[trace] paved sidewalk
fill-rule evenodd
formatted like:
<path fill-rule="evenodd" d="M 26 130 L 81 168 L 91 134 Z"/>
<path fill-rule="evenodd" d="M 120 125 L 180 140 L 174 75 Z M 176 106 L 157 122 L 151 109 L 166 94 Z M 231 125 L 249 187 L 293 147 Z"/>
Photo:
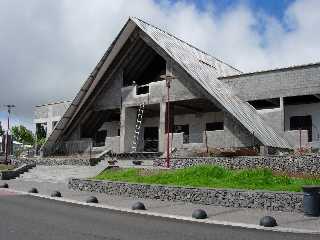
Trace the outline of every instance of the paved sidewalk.
<path fill-rule="evenodd" d="M 225 221 L 237 223 L 252 224 L 258 225 L 261 217 L 266 215 L 270 215 L 276 218 L 279 227 L 316 231 L 320 233 L 320 217 L 307 217 L 300 213 L 294 213 L 274 211 L 269 211 L 258 209 L 251 209 L 231 208 L 203 205 L 180 202 L 173 202 L 154 200 L 141 199 L 109 195 L 100 193 L 82 192 L 76 192 L 68 189 L 66 183 L 38 182 L 18 180 L 0 181 L 0 183 L 7 182 L 11 189 L 27 192 L 30 188 L 35 187 L 38 189 L 40 194 L 49 195 L 55 190 L 59 190 L 62 194 L 64 198 L 79 201 L 85 201 L 87 197 L 93 195 L 97 197 L 100 204 L 105 204 L 111 206 L 122 208 L 131 208 L 131 205 L 136 201 L 143 201 L 148 211 L 165 214 L 175 215 L 185 217 L 190 217 L 194 209 L 201 208 L 207 211 L 209 219 L 219 221 Z"/>
<path fill-rule="evenodd" d="M 51 166 L 39 165 L 25 173 L 20 175 L 19 179 L 26 181 L 44 182 L 61 183 L 66 183 L 69 178 L 86 178 L 93 177 L 105 169 L 108 165 L 107 161 L 105 159 L 95 166 L 87 166 L 65 165 Z M 152 163 L 154 162 L 151 160 L 144 160 L 141 166 L 137 166 L 133 165 L 132 161 L 126 160 L 121 160 L 123 161 L 118 161 L 117 165 L 123 168 L 153 168 Z"/>

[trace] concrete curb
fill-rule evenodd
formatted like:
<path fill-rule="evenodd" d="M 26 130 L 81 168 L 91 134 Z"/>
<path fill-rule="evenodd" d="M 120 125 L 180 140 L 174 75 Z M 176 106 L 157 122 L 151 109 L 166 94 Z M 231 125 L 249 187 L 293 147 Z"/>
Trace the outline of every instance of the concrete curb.
<path fill-rule="evenodd" d="M 268 228 L 253 224 L 240 223 L 227 221 L 220 221 L 208 219 L 195 219 L 191 217 L 187 217 L 175 215 L 165 214 L 154 212 L 148 211 L 144 211 L 132 210 L 128 208 L 121 208 L 109 205 L 97 204 L 81 202 L 81 201 L 63 198 L 58 198 L 47 196 L 48 195 L 30 193 L 11 189 L 2 189 L 2 190 L 19 194 L 23 195 L 27 195 L 41 198 L 63 202 L 75 204 L 79 205 L 105 209 L 115 211 L 133 214 L 137 214 L 164 218 L 184 221 L 216 225 L 227 226 L 242 228 L 268 231 L 288 233 L 303 234 L 307 234 L 320 235 L 320 230 L 318 231 L 311 230 L 305 229 L 287 228 L 279 227 Z"/>

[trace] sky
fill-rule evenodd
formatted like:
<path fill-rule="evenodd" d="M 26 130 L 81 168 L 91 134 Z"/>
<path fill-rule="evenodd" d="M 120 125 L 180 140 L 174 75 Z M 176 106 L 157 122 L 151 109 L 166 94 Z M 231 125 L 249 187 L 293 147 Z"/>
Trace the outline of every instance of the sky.
<path fill-rule="evenodd" d="M 245 72 L 317 62 L 320 61 L 320 33 L 317 29 L 320 24 L 320 1 L 315 0 L 179 0 L 57 0 L 0 0 L 0 119 L 5 127 L 6 110 L 3 104 L 13 104 L 17 107 L 13 110 L 12 121 L 14 125 L 21 124 L 33 129 L 33 113 L 35 105 L 64 100 L 72 100 L 79 89 L 112 41 L 130 16 L 135 16 L 162 28 L 218 58 Z"/>

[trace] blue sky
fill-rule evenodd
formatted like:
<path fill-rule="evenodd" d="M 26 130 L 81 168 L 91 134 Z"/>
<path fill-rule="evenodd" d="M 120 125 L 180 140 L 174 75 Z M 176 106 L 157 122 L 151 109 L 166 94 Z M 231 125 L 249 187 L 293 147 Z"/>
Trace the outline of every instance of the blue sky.
<path fill-rule="evenodd" d="M 320 25 L 320 0 L 178 0 L 119 0 L 115 1 L 97 0 L 78 0 L 76 5 L 73 0 L 44 1 L 40 0 L 0 0 L 0 121 L 5 121 L 6 111 L 3 104 L 13 104 L 17 106 L 14 110 L 13 123 L 26 125 L 32 127 L 34 106 L 48 103 L 73 99 L 80 87 L 130 16 L 136 16 L 175 35 L 244 72 L 249 72 L 316 62 L 320 62 L 320 32 L 314 27 Z"/>
<path fill-rule="evenodd" d="M 250 8 L 254 11 L 263 11 L 267 14 L 275 17 L 280 20 L 282 20 L 285 11 L 288 6 L 294 2 L 294 0 L 186 0 L 186 2 L 193 4 L 197 6 L 199 10 L 206 10 L 208 5 L 213 4 L 215 7 L 215 12 L 220 15 L 224 13 L 227 10 L 231 8 L 240 4 L 244 4 Z M 181 0 L 168 0 L 173 4 Z M 156 0 L 157 2 L 162 1 L 160 0 Z"/>

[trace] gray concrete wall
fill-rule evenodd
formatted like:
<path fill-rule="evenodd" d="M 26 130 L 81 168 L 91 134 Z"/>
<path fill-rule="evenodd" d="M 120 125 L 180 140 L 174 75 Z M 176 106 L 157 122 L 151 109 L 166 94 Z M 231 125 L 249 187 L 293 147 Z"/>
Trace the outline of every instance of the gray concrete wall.
<path fill-rule="evenodd" d="M 202 143 L 203 141 L 203 132 L 206 128 L 206 123 L 215 122 L 224 122 L 224 116 L 223 112 L 207 112 L 207 113 L 176 115 L 174 117 L 174 124 L 177 125 L 184 125 L 188 124 L 189 126 L 189 142 L 192 143 Z"/>
<path fill-rule="evenodd" d="M 105 147 L 107 150 L 111 150 L 114 153 L 120 153 L 120 136 L 116 136 L 114 137 L 106 137 L 105 142 Z"/>
<path fill-rule="evenodd" d="M 252 146 L 253 142 L 252 138 L 253 139 L 251 134 L 240 126 L 234 121 L 228 117 L 226 117 L 225 120 L 225 125 L 224 130 L 211 131 L 207 131 L 206 134 L 207 135 L 203 134 L 203 143 L 207 142 L 208 147 L 219 148 L 245 147 L 247 147 Z M 255 138 L 255 143 L 256 145 L 257 141 Z"/>
<path fill-rule="evenodd" d="M 142 103 L 150 104 L 159 103 L 163 100 L 164 94 L 163 96 L 164 88 L 165 84 L 163 80 L 159 82 L 153 82 L 149 84 L 149 93 L 145 94 L 136 95 L 136 86 L 130 86 L 122 88 L 122 100 L 123 106 L 137 106 Z"/>
<path fill-rule="evenodd" d="M 121 102 L 121 97 L 122 77 L 122 72 L 119 72 L 113 76 L 106 85 L 102 93 L 100 94 L 95 103 L 95 110 L 100 111 L 98 110 L 103 110 L 120 108 Z"/>
<path fill-rule="evenodd" d="M 165 81 L 160 81 L 158 82 L 153 82 L 149 84 L 149 93 L 146 94 L 136 95 L 136 86 L 130 86 L 122 88 L 121 91 L 123 103 L 124 106 L 137 106 L 144 101 L 147 104 L 153 104 L 162 102 L 167 100 L 167 90 Z M 187 87 L 183 85 L 179 79 L 174 79 L 171 84 L 170 91 L 170 101 L 176 101 L 193 99 L 203 97 L 199 94 L 196 94 L 191 92 Z"/>
<path fill-rule="evenodd" d="M 58 122 L 64 114 L 69 106 L 71 102 L 67 101 L 63 102 L 61 102 L 49 104 L 44 105 L 36 106 L 34 110 L 34 124 L 41 123 L 47 123 L 47 136 L 49 136 L 54 128 L 54 125 L 53 127 L 54 122 Z"/>
<path fill-rule="evenodd" d="M 100 127 L 98 131 L 106 130 L 107 132 L 107 137 L 113 137 L 118 136 L 118 131 L 120 128 L 120 122 L 118 121 L 113 121 L 111 122 L 107 122 L 103 123 L 101 127 Z"/>
<path fill-rule="evenodd" d="M 293 130 L 291 131 L 286 131 L 284 132 L 284 136 L 291 145 L 294 149 L 300 148 L 300 131 L 298 130 Z M 308 139 L 308 131 L 306 130 L 302 130 L 301 133 L 301 147 L 307 147 L 309 146 Z"/>
<path fill-rule="evenodd" d="M 246 101 L 260 99 L 276 98 L 281 97 L 303 95 L 316 94 L 320 93 L 320 65 L 313 65 L 311 66 L 284 70 L 272 71 L 243 75 L 231 77 L 221 78 L 221 80 L 229 85 L 234 93 L 242 99 Z"/>
<path fill-rule="evenodd" d="M 224 135 L 220 135 L 221 139 L 217 138 L 215 139 L 216 143 L 218 141 L 224 141 L 224 145 L 227 147 L 245 147 L 252 146 L 253 142 L 253 134 L 251 133 L 237 122 L 236 120 L 227 113 L 225 113 L 224 124 Z M 255 137 L 254 139 L 254 144 L 260 143 L 259 142 Z M 209 144 L 211 143 L 208 140 Z"/>
<path fill-rule="evenodd" d="M 129 108 L 122 108 L 121 115 L 120 141 L 120 151 L 123 152 L 131 152 L 131 148 L 133 143 L 133 138 L 135 130 L 136 121 L 137 113 L 137 109 L 132 107 L 127 107 Z"/>
<path fill-rule="evenodd" d="M 314 103 L 312 104 L 305 104 L 295 105 L 285 106 L 285 129 L 288 131 L 290 128 L 290 117 L 297 116 L 302 116 L 311 115 L 312 117 L 313 128 L 312 129 L 312 140 L 314 141 L 318 141 L 320 136 L 320 103 Z"/>
<path fill-rule="evenodd" d="M 260 115 L 263 116 L 264 119 L 268 125 L 269 125 L 279 133 L 283 133 L 284 129 L 284 125 L 283 120 L 284 112 L 282 108 L 275 108 L 273 109 L 267 109 L 257 110 Z"/>

